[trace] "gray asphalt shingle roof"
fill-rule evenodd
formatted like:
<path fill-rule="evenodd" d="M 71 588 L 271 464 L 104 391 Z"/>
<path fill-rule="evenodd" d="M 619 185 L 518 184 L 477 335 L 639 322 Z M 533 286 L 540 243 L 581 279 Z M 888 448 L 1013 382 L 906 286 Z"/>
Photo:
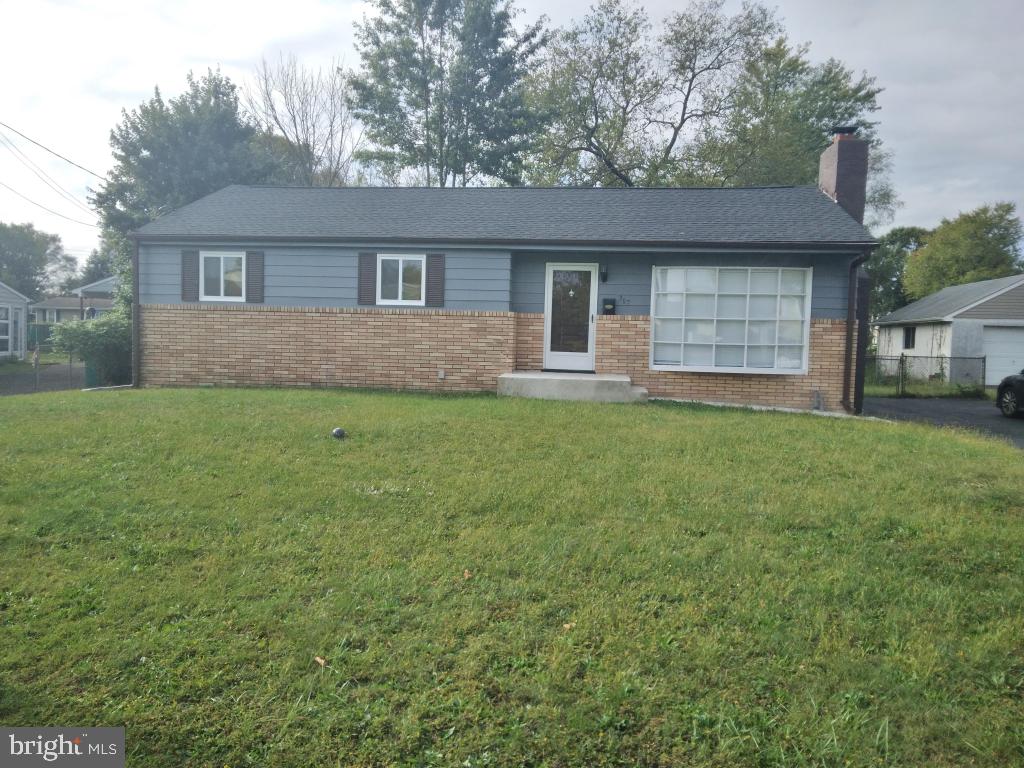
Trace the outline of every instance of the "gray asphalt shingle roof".
<path fill-rule="evenodd" d="M 1003 289 L 1024 282 L 1024 275 L 1013 276 L 948 287 L 899 309 L 879 319 L 875 324 L 880 325 L 903 324 L 909 323 L 941 320 Z"/>
<path fill-rule="evenodd" d="M 617 188 L 306 188 L 231 185 L 137 229 L 139 239 L 208 238 L 256 240 L 308 239 L 342 241 L 387 241 L 513 243 L 753 244 L 864 245 L 874 242 L 867 230 L 815 187 L 621 189 Z"/>

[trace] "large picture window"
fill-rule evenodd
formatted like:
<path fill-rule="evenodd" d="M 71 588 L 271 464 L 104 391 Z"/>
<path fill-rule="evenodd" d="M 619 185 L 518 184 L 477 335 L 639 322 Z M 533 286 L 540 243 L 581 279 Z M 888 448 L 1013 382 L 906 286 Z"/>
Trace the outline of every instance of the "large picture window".
<path fill-rule="evenodd" d="M 245 300 L 245 254 L 229 252 L 202 252 L 200 256 L 202 265 L 201 300 L 232 301 L 241 302 Z"/>
<path fill-rule="evenodd" d="M 656 370 L 706 371 L 752 373 L 805 373 L 807 369 L 811 282 L 811 269 L 706 267 L 654 267 L 652 303 L 651 365 Z"/>
<path fill-rule="evenodd" d="M 421 306 L 425 305 L 425 282 L 426 276 L 425 255 L 399 255 L 379 254 L 378 259 L 376 304 Z"/>

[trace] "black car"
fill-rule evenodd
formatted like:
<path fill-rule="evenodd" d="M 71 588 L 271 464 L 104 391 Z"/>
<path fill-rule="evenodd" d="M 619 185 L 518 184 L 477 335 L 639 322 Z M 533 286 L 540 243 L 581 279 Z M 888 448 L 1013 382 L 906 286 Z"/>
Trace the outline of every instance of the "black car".
<path fill-rule="evenodd" d="M 1024 369 L 1018 374 L 1008 376 L 1002 380 L 998 387 L 996 402 L 1003 416 L 1012 417 L 1024 413 Z"/>

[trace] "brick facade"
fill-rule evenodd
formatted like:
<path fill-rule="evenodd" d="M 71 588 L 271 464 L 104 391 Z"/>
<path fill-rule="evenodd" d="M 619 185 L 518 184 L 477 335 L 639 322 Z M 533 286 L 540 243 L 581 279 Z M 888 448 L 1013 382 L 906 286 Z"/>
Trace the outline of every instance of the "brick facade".
<path fill-rule="evenodd" d="M 141 383 L 146 386 L 351 386 L 449 391 L 496 391 L 498 374 L 514 370 L 541 370 L 543 363 L 543 314 L 442 310 L 409 311 L 377 308 L 301 309 L 245 305 L 180 305 L 143 305 L 140 310 Z M 811 322 L 809 374 L 805 375 L 765 375 L 655 371 L 649 369 L 649 316 L 601 316 L 597 319 L 596 372 L 628 374 L 635 385 L 646 387 L 652 396 L 809 409 L 841 410 L 842 382 L 846 322 L 842 320 L 815 319 Z"/>
<path fill-rule="evenodd" d="M 517 371 L 537 371 L 543 369 L 544 329 L 544 317 L 542 313 L 516 313 L 515 317 L 516 337 L 515 359 Z"/>
<path fill-rule="evenodd" d="M 140 309 L 141 383 L 145 386 L 239 385 L 244 386 L 350 386 L 451 391 L 496 391 L 498 374 L 514 370 L 515 324 L 513 313 L 441 310 L 408 311 L 381 309 L 295 309 L 248 305 L 230 306 L 181 305 L 143 305 Z"/>
<path fill-rule="evenodd" d="M 598 317 L 595 366 L 597 373 L 620 373 L 630 375 L 633 384 L 647 388 L 650 396 L 806 409 L 817 408 L 841 412 L 846 322 L 842 320 L 812 319 L 810 331 L 809 370 L 807 375 L 701 373 L 649 370 L 650 317 L 646 316 L 603 316 Z"/>

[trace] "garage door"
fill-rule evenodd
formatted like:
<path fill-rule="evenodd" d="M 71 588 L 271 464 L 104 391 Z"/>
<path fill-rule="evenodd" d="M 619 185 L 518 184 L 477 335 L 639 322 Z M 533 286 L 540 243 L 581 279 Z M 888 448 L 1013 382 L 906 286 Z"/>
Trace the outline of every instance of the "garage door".
<path fill-rule="evenodd" d="M 986 358 L 986 385 L 997 385 L 1005 376 L 1018 373 L 1024 368 L 1024 327 L 1003 327 L 985 326 L 983 333 L 983 353 Z"/>

